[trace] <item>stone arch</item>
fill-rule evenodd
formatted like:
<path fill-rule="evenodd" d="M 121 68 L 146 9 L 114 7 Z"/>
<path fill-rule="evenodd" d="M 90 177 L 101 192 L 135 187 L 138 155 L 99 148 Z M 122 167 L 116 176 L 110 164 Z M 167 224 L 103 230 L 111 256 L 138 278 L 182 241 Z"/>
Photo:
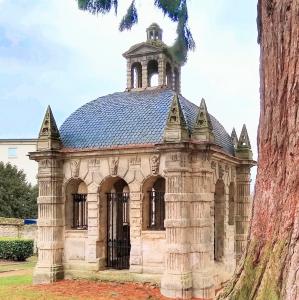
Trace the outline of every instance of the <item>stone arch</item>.
<path fill-rule="evenodd" d="M 147 65 L 148 84 L 149 87 L 156 86 L 158 86 L 158 76 L 159 72 L 158 67 L 158 61 L 154 59 L 152 60 L 150 60 Z"/>
<path fill-rule="evenodd" d="M 131 88 L 141 88 L 142 86 L 142 66 L 140 62 L 134 62 L 131 67 Z"/>
<path fill-rule="evenodd" d="M 171 66 L 169 62 L 167 62 L 166 65 L 166 78 L 165 82 L 167 87 L 172 88 L 173 83 L 172 80 L 173 82 L 173 77 L 172 70 Z"/>
<path fill-rule="evenodd" d="M 102 181 L 99 187 L 100 209 L 100 218 L 99 223 L 101 240 L 103 240 L 103 242 L 100 250 L 102 259 L 105 261 L 108 267 L 117 268 L 129 268 L 129 257 L 125 260 L 123 259 L 117 259 L 119 252 L 119 250 L 114 247 L 119 242 L 119 240 L 124 238 L 124 230 L 128 243 L 129 248 L 130 246 L 130 240 L 129 207 L 130 206 L 129 195 L 130 191 L 128 183 L 122 178 L 118 176 L 107 176 Z M 121 200 L 120 197 L 122 194 L 125 199 L 125 203 L 121 201 L 121 207 L 119 204 Z M 123 265 L 114 265 L 114 263 L 120 263 Z M 129 256 L 130 248 L 128 250 L 128 256 Z M 118 242 L 114 242 L 118 240 Z"/>
<path fill-rule="evenodd" d="M 160 176 L 151 176 L 145 179 L 142 186 L 143 199 L 142 204 L 142 230 L 165 230 L 164 226 L 165 212 L 165 202 L 164 198 L 165 194 L 165 189 L 166 181 L 164 177 Z"/>
<path fill-rule="evenodd" d="M 224 223 L 225 217 L 225 185 L 223 181 L 224 180 L 219 179 L 216 183 L 215 187 L 214 202 L 215 200 L 214 209 L 214 257 L 215 261 L 221 261 L 224 255 L 224 239 L 225 233 L 224 229 L 225 229 Z"/>
<path fill-rule="evenodd" d="M 228 224 L 230 225 L 234 225 L 235 223 L 235 186 L 234 182 L 231 182 L 229 186 L 229 203 L 228 220 Z"/>
<path fill-rule="evenodd" d="M 78 178 L 71 178 L 66 182 L 64 186 L 65 198 L 65 226 L 69 229 L 86 230 L 88 226 L 88 213 L 87 190 L 87 185 L 82 179 Z"/>

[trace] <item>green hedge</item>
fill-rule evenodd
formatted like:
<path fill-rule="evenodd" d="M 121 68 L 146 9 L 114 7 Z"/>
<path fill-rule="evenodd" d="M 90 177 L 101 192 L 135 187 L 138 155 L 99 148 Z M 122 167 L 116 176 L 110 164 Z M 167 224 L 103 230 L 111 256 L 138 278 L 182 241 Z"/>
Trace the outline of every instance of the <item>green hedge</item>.
<path fill-rule="evenodd" d="M 0 259 L 4 259 L 22 261 L 26 260 L 29 257 L 33 255 L 33 240 L 28 239 L 14 238 L 0 238 Z"/>

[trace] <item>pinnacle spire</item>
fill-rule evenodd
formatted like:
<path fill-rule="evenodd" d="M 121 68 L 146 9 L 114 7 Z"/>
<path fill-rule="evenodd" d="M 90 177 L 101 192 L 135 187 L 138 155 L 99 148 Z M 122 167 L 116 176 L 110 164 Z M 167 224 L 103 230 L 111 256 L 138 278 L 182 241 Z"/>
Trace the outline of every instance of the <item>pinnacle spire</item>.
<path fill-rule="evenodd" d="M 243 124 L 242 130 L 239 138 L 238 145 L 239 148 L 247 148 L 251 149 L 251 146 L 248 134 L 247 129 L 245 124 Z"/>
<path fill-rule="evenodd" d="M 175 94 L 172 101 L 167 120 L 166 127 L 164 133 L 164 141 L 167 142 L 179 142 L 190 139 L 189 138 L 189 134 L 188 130 L 182 109 L 180 103 L 179 98 L 177 94 Z"/>
<path fill-rule="evenodd" d="M 241 158 L 242 159 L 252 159 L 252 155 L 251 146 L 247 130 L 245 125 L 244 123 L 238 142 L 236 152 L 237 157 Z"/>
<path fill-rule="evenodd" d="M 238 138 L 234 127 L 231 134 L 231 139 L 235 149 L 238 147 Z"/>
<path fill-rule="evenodd" d="M 192 137 L 194 140 L 203 141 L 214 141 L 213 127 L 211 121 L 204 98 L 202 98 L 199 108 L 195 123 L 193 127 L 192 133 Z"/>
<path fill-rule="evenodd" d="M 59 131 L 58 129 L 50 106 L 48 106 L 43 120 L 39 134 L 38 143 L 38 150 L 47 150 L 60 149 L 61 147 L 61 143 Z"/>

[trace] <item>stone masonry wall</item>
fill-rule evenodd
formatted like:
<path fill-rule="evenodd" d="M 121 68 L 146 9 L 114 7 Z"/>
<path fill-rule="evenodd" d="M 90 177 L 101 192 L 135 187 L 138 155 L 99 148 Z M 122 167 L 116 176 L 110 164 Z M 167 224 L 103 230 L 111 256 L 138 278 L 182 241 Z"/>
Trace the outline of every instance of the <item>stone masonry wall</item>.
<path fill-rule="evenodd" d="M 19 219 L 9 218 L 0 218 L 0 237 L 9 237 L 24 238 L 33 239 L 34 241 L 34 251 L 36 254 L 37 229 L 37 225 L 34 224 L 30 225 L 25 225 L 23 224 L 23 220 Z"/>

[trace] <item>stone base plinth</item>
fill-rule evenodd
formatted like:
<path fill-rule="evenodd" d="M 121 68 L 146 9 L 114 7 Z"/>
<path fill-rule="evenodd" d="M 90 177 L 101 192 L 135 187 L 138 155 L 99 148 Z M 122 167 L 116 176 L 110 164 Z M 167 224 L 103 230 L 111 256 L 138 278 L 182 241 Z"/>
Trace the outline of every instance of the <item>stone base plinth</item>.
<path fill-rule="evenodd" d="M 191 273 L 179 274 L 171 274 L 167 273 L 163 275 L 161 282 L 161 291 L 162 295 L 163 295 L 170 298 L 181 299 L 191 299 L 192 297 L 192 273 L 190 272 Z"/>
<path fill-rule="evenodd" d="M 192 296 L 196 298 L 203 299 L 207 300 L 214 299 L 215 295 L 214 279 L 211 273 L 198 272 L 194 272 L 192 273 L 193 285 Z"/>
<path fill-rule="evenodd" d="M 33 284 L 42 284 L 51 283 L 64 279 L 64 271 L 63 266 L 55 266 L 47 267 L 39 266 L 37 265 L 34 271 L 33 278 Z"/>

